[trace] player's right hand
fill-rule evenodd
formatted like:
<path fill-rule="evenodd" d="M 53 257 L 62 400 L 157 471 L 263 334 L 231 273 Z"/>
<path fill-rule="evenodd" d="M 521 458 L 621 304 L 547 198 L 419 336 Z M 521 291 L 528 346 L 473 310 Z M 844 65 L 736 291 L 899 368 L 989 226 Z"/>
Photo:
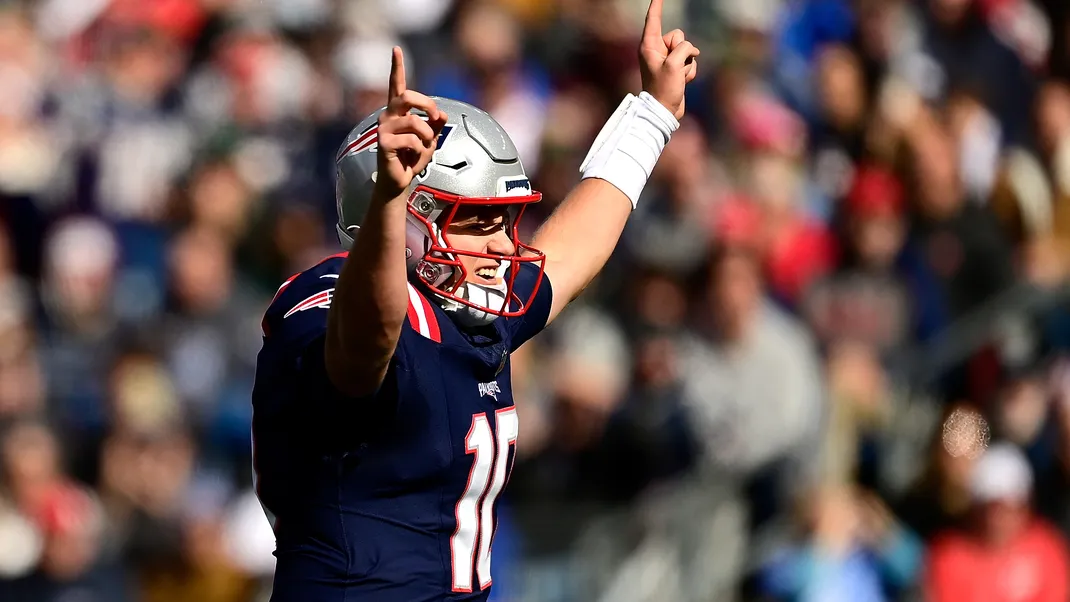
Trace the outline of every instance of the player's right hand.
<path fill-rule="evenodd" d="M 407 88 L 403 55 L 400 47 L 394 47 L 389 85 L 389 101 L 378 122 L 378 172 L 375 185 L 382 198 L 391 199 L 401 195 L 411 183 L 414 177 L 427 167 L 436 148 L 438 136 L 446 122 L 447 115 L 439 110 L 431 98 Z M 415 108 L 427 114 L 427 120 L 410 112 Z"/>

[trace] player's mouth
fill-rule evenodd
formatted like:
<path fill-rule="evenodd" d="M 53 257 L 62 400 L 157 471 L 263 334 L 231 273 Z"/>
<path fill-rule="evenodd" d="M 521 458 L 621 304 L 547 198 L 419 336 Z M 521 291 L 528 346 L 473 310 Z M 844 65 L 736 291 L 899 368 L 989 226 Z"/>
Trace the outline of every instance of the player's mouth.
<path fill-rule="evenodd" d="M 479 267 L 474 270 L 472 279 L 475 283 L 490 286 L 496 286 L 502 284 L 503 280 L 499 275 L 499 266 L 495 264 L 493 265 L 486 265 Z"/>

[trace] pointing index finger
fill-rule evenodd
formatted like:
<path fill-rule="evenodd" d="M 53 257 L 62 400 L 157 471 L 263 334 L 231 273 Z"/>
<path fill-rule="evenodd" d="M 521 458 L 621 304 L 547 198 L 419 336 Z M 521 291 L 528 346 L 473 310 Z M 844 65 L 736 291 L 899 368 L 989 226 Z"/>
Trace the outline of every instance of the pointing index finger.
<path fill-rule="evenodd" d="M 389 85 L 389 100 L 392 100 L 405 92 L 407 88 L 403 53 L 400 47 L 394 46 L 392 53 L 392 60 Z"/>
<path fill-rule="evenodd" d="M 662 10 L 663 0 L 651 0 L 646 17 L 644 28 L 643 37 L 644 41 L 661 41 L 662 37 Z"/>

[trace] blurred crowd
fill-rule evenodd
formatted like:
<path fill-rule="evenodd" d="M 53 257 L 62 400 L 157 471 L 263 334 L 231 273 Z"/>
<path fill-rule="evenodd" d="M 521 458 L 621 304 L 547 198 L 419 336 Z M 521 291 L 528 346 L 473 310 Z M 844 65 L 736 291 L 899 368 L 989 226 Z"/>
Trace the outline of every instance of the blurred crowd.
<path fill-rule="evenodd" d="M 1070 5 L 1063 0 L 666 0 L 666 29 L 680 25 L 704 52 L 683 120 L 605 272 L 549 331 L 513 356 L 514 379 L 523 432 L 494 547 L 495 600 L 524 602 L 793 601 L 1063 602 L 1070 596 Z M 640 86 L 635 48 L 647 0 L 1 0 L 0 7 L 0 577 L 2 602 L 253 602 L 269 596 L 274 538 L 250 485 L 249 397 L 265 306 L 281 281 L 334 252 L 334 152 L 355 122 L 384 103 L 391 45 L 405 47 L 412 88 L 484 106 L 509 132 L 544 199 L 520 226 L 530 231 L 568 194 L 590 142 L 624 93 Z"/>

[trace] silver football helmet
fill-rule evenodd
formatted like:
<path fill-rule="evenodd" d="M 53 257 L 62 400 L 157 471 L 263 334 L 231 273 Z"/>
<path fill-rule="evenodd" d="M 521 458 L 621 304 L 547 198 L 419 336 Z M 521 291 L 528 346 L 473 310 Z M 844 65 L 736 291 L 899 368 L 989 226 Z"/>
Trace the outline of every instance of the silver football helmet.
<path fill-rule="evenodd" d="M 542 271 L 546 256 L 519 240 L 518 224 L 527 205 L 541 200 L 542 194 L 533 191 L 514 145 L 502 127 L 486 112 L 464 102 L 435 97 L 436 106 L 447 114 L 449 120 L 440 133 L 432 160 L 426 169 L 415 177 L 409 189 L 406 254 L 410 280 L 422 284 L 439 304 L 465 326 L 488 324 L 500 316 L 518 316 L 526 312 L 537 290 L 522 300 L 513 294 L 518 263 L 535 263 Z M 337 233 L 343 246 L 350 249 L 369 208 L 377 172 L 377 124 L 384 107 L 368 116 L 352 130 L 338 153 L 336 198 L 338 214 Z M 447 229 L 461 206 L 466 205 L 508 205 L 511 237 L 516 250 L 512 256 L 459 250 L 450 245 Z M 459 259 L 461 255 L 498 260 L 500 285 L 489 286 L 466 281 L 467 273 Z"/>

